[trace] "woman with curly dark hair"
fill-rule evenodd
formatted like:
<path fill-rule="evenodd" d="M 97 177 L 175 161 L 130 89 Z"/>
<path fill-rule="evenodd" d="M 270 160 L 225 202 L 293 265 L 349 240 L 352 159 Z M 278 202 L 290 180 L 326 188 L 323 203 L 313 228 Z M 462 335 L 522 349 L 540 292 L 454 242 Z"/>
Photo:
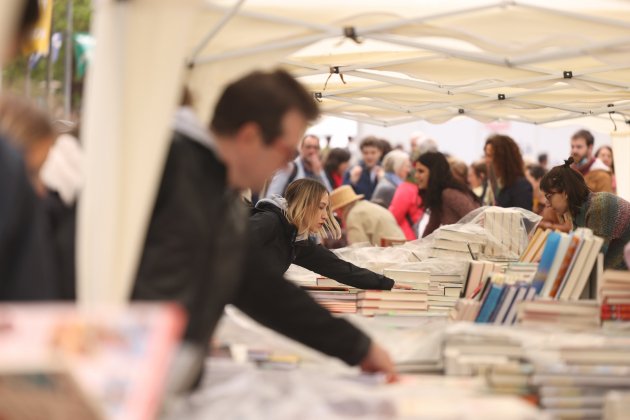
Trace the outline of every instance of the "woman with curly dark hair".
<path fill-rule="evenodd" d="M 533 192 L 532 187 L 525 176 L 523 159 L 519 148 L 515 141 L 509 136 L 496 134 L 488 138 L 484 147 L 484 151 L 488 168 L 488 180 L 485 185 L 482 197 L 485 204 L 503 207 L 520 207 L 531 211 L 533 204 Z"/>
<path fill-rule="evenodd" d="M 451 224 L 455 223 L 471 211 L 479 207 L 478 199 L 468 187 L 455 180 L 452 174 L 449 163 L 443 154 L 438 152 L 428 152 L 419 156 L 415 163 L 415 174 L 420 194 L 426 210 L 430 214 L 428 223 L 422 235 L 423 237 L 430 234 L 441 225 Z"/>
<path fill-rule="evenodd" d="M 591 192 L 582 175 L 571 167 L 574 158 L 570 157 L 564 164 L 553 168 L 542 178 L 540 185 L 541 190 L 545 193 L 546 205 L 554 210 L 560 219 L 570 222 L 573 228 L 584 227 L 591 229 L 594 234 L 604 239 L 604 244 L 602 250 L 605 256 L 604 267 L 608 269 L 620 269 L 624 270 L 628 268 L 624 260 L 624 246 L 630 242 L 630 202 L 608 192 Z"/>

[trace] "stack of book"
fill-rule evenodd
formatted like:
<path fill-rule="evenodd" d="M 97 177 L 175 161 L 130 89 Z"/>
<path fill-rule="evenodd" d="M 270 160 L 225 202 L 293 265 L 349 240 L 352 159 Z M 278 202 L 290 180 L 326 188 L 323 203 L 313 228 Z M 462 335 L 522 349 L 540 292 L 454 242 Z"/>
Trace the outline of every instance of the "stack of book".
<path fill-rule="evenodd" d="M 592 346 L 594 347 L 561 348 L 558 352 L 559 360 L 552 363 L 539 363 L 535 365 L 534 373 L 531 379 L 531 385 L 538 387 L 540 406 L 555 418 L 602 418 L 605 395 L 612 390 L 630 392 L 630 346 L 612 347 Z"/>
<path fill-rule="evenodd" d="M 436 258 L 474 259 L 479 255 L 483 253 L 486 242 L 486 232 L 482 227 L 475 225 L 466 225 L 465 229 L 456 227 L 453 225 L 449 225 L 441 227 L 437 230 L 433 238 L 435 238 L 428 256 Z"/>
<path fill-rule="evenodd" d="M 526 245 L 527 234 L 523 225 L 521 211 L 496 207 L 492 207 L 484 211 L 484 225 L 487 235 L 487 243 L 484 252 L 487 257 L 501 259 L 511 259 L 516 260 L 522 255 Z"/>
<path fill-rule="evenodd" d="M 518 321 L 525 326 L 541 326 L 560 327 L 564 329 L 577 330 L 586 330 L 598 328 L 600 325 L 600 312 L 599 305 L 594 301 L 584 301 L 562 302 L 550 300 L 537 300 L 530 302 L 525 302 L 520 305 L 518 312 Z"/>
<path fill-rule="evenodd" d="M 569 234 L 558 232 L 550 232 L 547 238 L 533 283 L 539 291 L 539 296 L 560 300 L 578 300 L 586 290 L 590 295 L 590 289 L 587 285 L 592 271 L 598 261 L 598 256 L 603 244 L 603 239 L 593 235 L 591 229 L 580 228 Z M 599 265 L 603 264 L 603 260 L 599 256 Z"/>
<path fill-rule="evenodd" d="M 429 312 L 438 312 L 447 314 L 454 308 L 462 293 L 464 286 L 464 276 L 456 274 L 431 274 L 428 295 Z"/>
<path fill-rule="evenodd" d="M 428 306 L 427 293 L 422 291 L 406 290 L 393 290 L 389 291 L 377 290 L 366 290 L 357 292 L 357 303 L 358 313 L 366 316 L 381 315 L 406 316 L 411 315 L 422 315 L 427 313 Z"/>
<path fill-rule="evenodd" d="M 516 321 L 518 305 L 524 301 L 529 301 L 534 298 L 536 290 L 532 285 L 526 282 L 512 282 L 505 274 L 497 273 L 492 273 L 472 294 L 471 298 L 460 300 L 451 314 L 451 319 L 466 321 L 473 321 L 477 323 L 490 323 L 500 325 L 511 325 Z"/>
<path fill-rule="evenodd" d="M 474 292 L 479 290 L 480 286 L 492 272 L 500 272 L 500 270 L 496 263 L 489 261 L 471 261 L 470 264 L 465 285 L 465 292 L 464 294 L 466 298 L 470 298 Z"/>
<path fill-rule="evenodd" d="M 423 271 L 392 268 L 385 268 L 383 274 L 387 277 L 393 279 L 397 283 L 408 285 L 413 287 L 413 289 L 428 292 L 430 283 L 430 271 Z"/>
<path fill-rule="evenodd" d="M 603 274 L 601 283 L 598 292 L 598 300 L 601 304 L 600 317 L 605 328 L 630 328 L 630 271 L 605 270 Z"/>
<path fill-rule="evenodd" d="M 319 304 L 333 313 L 357 313 L 357 293 L 359 290 L 327 278 L 320 277 L 316 279 L 316 286 L 302 286 Z"/>
<path fill-rule="evenodd" d="M 469 375 L 485 375 L 495 366 L 517 363 L 521 361 L 525 354 L 520 342 L 509 337 L 488 333 L 479 332 L 472 334 L 461 333 L 457 334 L 446 334 L 443 351 L 445 374 L 458 376 Z"/>

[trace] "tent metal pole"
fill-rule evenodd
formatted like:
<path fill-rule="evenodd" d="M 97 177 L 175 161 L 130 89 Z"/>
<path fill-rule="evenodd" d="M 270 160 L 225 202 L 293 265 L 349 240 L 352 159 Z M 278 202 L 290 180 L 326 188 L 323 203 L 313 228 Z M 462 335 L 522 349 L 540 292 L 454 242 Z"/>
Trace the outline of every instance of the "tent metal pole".
<path fill-rule="evenodd" d="M 517 67 L 523 65 L 530 64 L 538 62 L 547 61 L 570 58 L 586 54 L 590 51 L 598 51 L 618 47 L 626 47 L 630 42 L 630 37 L 624 37 L 611 41 L 594 43 L 577 48 L 563 49 L 560 51 L 545 53 L 538 53 L 526 55 L 509 60 L 509 65 Z"/>
<path fill-rule="evenodd" d="M 378 99 L 372 98 L 369 102 L 352 98 L 344 98 L 333 96 L 329 96 L 328 99 L 333 99 L 337 101 L 366 106 L 376 108 L 395 111 L 405 113 L 409 113 L 411 112 L 409 108 L 394 104 L 383 101 Z"/>
<path fill-rule="evenodd" d="M 287 25 L 290 25 L 301 28 L 307 28 L 322 32 L 329 32 L 334 31 L 337 35 L 342 35 L 342 31 L 338 27 L 316 23 L 311 21 L 306 21 L 297 19 L 293 19 L 280 16 L 247 10 L 239 10 L 239 15 L 244 17 L 267 21 L 269 22 Z M 223 11 L 227 9 L 211 4 L 207 4 L 208 9 Z"/>
<path fill-rule="evenodd" d="M 70 119 L 72 107 L 72 79 L 73 67 L 72 69 L 73 61 L 73 0 L 67 0 L 67 12 L 66 19 L 67 25 L 65 41 L 65 66 L 64 73 L 65 71 L 64 84 L 64 115 L 65 119 Z"/>
<path fill-rule="evenodd" d="M 495 82 L 484 84 L 461 87 L 451 88 L 450 90 L 453 94 L 468 93 L 473 93 L 478 90 L 484 89 L 488 89 L 504 87 L 518 87 L 519 85 L 532 83 L 541 82 L 552 80 L 562 79 L 562 76 L 557 74 L 550 75 L 540 76 L 529 78 L 512 80 L 508 81 L 500 82 Z"/>
<path fill-rule="evenodd" d="M 572 12 L 571 10 L 565 9 L 560 10 L 526 3 L 518 0 L 514 0 L 515 5 L 518 7 L 522 7 L 558 15 L 565 17 L 569 17 L 599 24 L 617 26 L 623 28 L 630 29 L 630 23 L 614 19 L 588 15 L 577 12 Z M 626 10 L 630 12 L 630 7 Z"/>
<path fill-rule="evenodd" d="M 346 72 L 343 74 L 359 77 L 365 79 L 374 80 L 394 84 L 401 86 L 410 87 L 443 94 L 448 94 L 448 90 L 437 85 L 418 81 L 413 79 L 405 79 L 371 73 L 357 70 Z"/>
<path fill-rule="evenodd" d="M 222 52 L 224 53 L 215 54 L 199 57 L 194 60 L 194 64 L 205 64 L 227 59 L 236 58 L 253 54 L 270 51 L 293 47 L 298 47 L 310 44 L 332 36 L 329 34 L 321 34 L 321 33 L 298 38 L 273 42 L 254 47 Z"/>
<path fill-rule="evenodd" d="M 358 32 L 360 36 L 373 33 L 386 31 L 407 25 L 421 23 L 429 20 L 447 18 L 491 9 L 499 7 L 504 7 L 513 3 L 510 1 L 496 1 L 488 4 L 469 8 L 461 9 L 419 17 L 398 20 L 393 22 L 388 22 L 383 24 L 368 26 L 359 30 Z"/>
<path fill-rule="evenodd" d="M 450 48 L 440 47 L 429 43 L 416 41 L 411 39 L 405 39 L 397 36 L 386 34 L 369 34 L 365 35 L 361 35 L 364 37 L 399 45 L 417 48 L 442 53 L 454 57 L 479 62 L 486 64 L 498 65 L 504 67 L 509 64 L 506 58 L 493 55 L 491 56 L 487 53 L 481 53 L 467 52 Z"/>
<path fill-rule="evenodd" d="M 619 70 L 624 70 L 630 68 L 630 64 L 624 64 L 622 65 L 613 65 L 598 67 L 577 71 L 573 71 L 573 79 L 588 81 L 590 81 L 604 85 L 619 87 L 627 89 L 630 85 L 625 83 L 609 81 L 604 79 L 599 79 L 589 75 L 595 73 Z M 557 77 L 557 70 L 549 70 L 530 65 L 521 65 L 523 66 L 514 67 L 517 69 L 545 74 Z"/>
<path fill-rule="evenodd" d="M 384 83 L 381 83 L 370 86 L 343 89 L 332 91 L 326 91 L 322 90 L 321 92 L 319 91 L 324 98 L 329 97 L 333 97 L 337 95 L 352 93 L 357 92 L 369 91 L 370 90 L 382 88 L 390 86 L 389 84 Z"/>
<path fill-rule="evenodd" d="M 206 34 L 202 40 L 193 50 L 188 61 L 192 62 L 201 52 L 215 35 L 234 17 L 241 7 L 246 0 L 238 0 L 236 4 L 229 9 L 223 16 L 219 22 Z"/>

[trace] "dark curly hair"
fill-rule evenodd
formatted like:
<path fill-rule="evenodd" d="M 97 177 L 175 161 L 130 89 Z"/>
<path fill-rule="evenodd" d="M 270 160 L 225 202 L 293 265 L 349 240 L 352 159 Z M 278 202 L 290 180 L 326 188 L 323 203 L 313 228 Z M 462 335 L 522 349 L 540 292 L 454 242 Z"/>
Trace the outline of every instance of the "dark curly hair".
<path fill-rule="evenodd" d="M 340 165 L 347 162 L 351 159 L 351 155 L 349 151 L 345 149 L 341 148 L 332 148 L 326 158 L 324 165 L 324 169 L 327 174 L 331 174 L 337 171 Z"/>
<path fill-rule="evenodd" d="M 553 168 L 541 178 L 540 189 L 546 193 L 567 193 L 569 211 L 574 218 L 578 215 L 579 209 L 587 199 L 590 191 L 581 173 L 571 167 L 574 162 L 573 158 L 569 157 L 564 164 Z"/>
<path fill-rule="evenodd" d="M 430 170 L 428 184 L 426 190 L 421 190 L 420 194 L 425 207 L 429 209 L 433 212 L 440 212 L 442 207 L 442 193 L 445 189 L 450 188 L 458 190 L 468 195 L 476 201 L 474 202 L 479 202 L 479 198 L 465 185 L 455 179 L 451 171 L 450 166 L 445 156 L 439 152 L 428 152 L 421 155 L 417 158 L 416 162 L 425 166 Z"/>
<path fill-rule="evenodd" d="M 513 139 L 509 136 L 496 134 L 487 139 L 484 148 L 491 144 L 493 151 L 493 167 L 497 176 L 501 181 L 504 187 L 509 187 L 513 185 L 519 177 L 524 177 L 524 162 L 519 147 Z"/>

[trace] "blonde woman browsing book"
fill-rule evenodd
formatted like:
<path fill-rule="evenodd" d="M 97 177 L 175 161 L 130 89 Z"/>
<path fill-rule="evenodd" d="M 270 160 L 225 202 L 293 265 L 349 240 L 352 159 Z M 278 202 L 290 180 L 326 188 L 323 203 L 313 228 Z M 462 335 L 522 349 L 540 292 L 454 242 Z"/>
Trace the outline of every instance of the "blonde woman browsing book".
<path fill-rule="evenodd" d="M 605 268 L 618 269 L 628 269 L 623 257 L 623 248 L 630 240 L 630 202 L 608 192 L 591 192 L 587 185 L 583 176 L 571 167 L 574 162 L 572 156 L 562 165 L 556 166 L 542 178 L 540 188 L 545 193 L 546 205 L 554 210 L 562 220 L 568 220 L 572 222 L 573 228 L 584 227 L 591 229 L 594 234 L 604 239 L 603 251 L 605 256 L 604 263 Z"/>
<path fill-rule="evenodd" d="M 393 280 L 365 269 L 360 268 L 339 258 L 329 250 L 317 243 L 317 239 L 327 235 L 337 238 L 341 235 L 340 227 L 332 215 L 329 204 L 329 193 L 321 183 L 310 179 L 301 179 L 290 183 L 283 198 L 278 196 L 258 202 L 250 219 L 250 228 L 257 252 L 268 265 L 279 272 L 284 273 L 292 263 L 351 286 L 364 289 L 375 289 L 388 290 L 395 286 Z"/>

